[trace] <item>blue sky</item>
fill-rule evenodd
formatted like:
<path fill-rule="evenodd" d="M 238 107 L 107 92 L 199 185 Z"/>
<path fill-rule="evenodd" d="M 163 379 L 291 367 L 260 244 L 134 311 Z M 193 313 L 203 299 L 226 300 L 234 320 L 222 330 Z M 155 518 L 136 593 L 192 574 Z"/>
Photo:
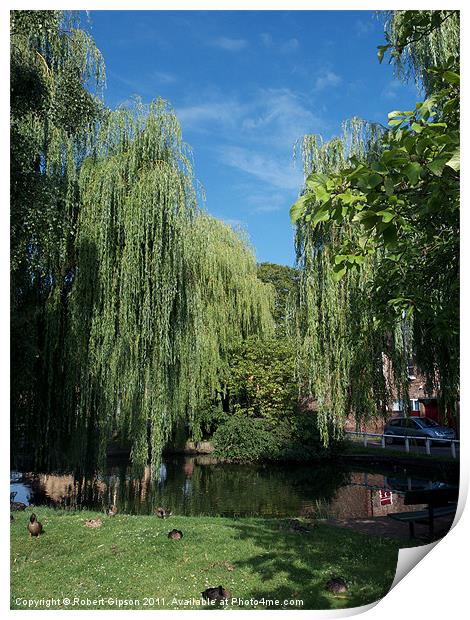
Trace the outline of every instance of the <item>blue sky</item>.
<path fill-rule="evenodd" d="M 91 11 L 91 32 L 104 56 L 107 70 L 106 103 L 113 108 L 137 94 L 146 102 L 160 96 L 174 107 L 181 124 L 184 139 L 193 148 L 196 176 L 205 188 L 205 208 L 213 215 L 247 230 L 258 260 L 294 265 L 295 256 L 289 210 L 302 185 L 301 162 L 293 160 L 293 144 L 306 133 L 321 134 L 327 139 L 338 133 L 343 120 L 355 116 L 386 124 L 388 111 L 411 108 L 419 98 L 414 85 L 405 85 L 396 80 L 391 65 L 377 63 L 376 46 L 384 42 L 381 21 L 370 11 Z"/>

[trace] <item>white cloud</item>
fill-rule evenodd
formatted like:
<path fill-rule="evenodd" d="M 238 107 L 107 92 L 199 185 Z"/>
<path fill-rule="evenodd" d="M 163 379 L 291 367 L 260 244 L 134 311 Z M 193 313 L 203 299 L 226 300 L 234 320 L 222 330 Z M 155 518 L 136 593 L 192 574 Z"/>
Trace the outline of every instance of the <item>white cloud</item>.
<path fill-rule="evenodd" d="M 253 107 L 253 112 L 243 117 L 242 130 L 257 137 L 260 141 L 284 150 L 291 149 L 295 141 L 304 134 L 319 131 L 324 125 L 323 121 L 309 110 L 298 95 L 289 89 L 267 89 L 259 92 Z"/>
<path fill-rule="evenodd" d="M 356 20 L 355 25 L 355 31 L 358 36 L 363 36 L 368 34 L 374 30 L 374 26 L 372 22 L 373 16 L 369 14 L 369 19 L 360 19 Z"/>
<path fill-rule="evenodd" d="M 288 209 L 292 201 L 293 194 L 291 190 L 281 190 L 277 189 L 273 191 L 264 188 L 260 192 L 259 183 L 252 181 L 241 189 L 246 196 L 246 203 L 250 208 L 250 214 L 273 213 Z"/>
<path fill-rule="evenodd" d="M 203 130 L 206 125 L 216 123 L 231 127 L 239 120 L 243 113 L 244 106 L 234 101 L 212 101 L 176 109 L 176 114 L 184 129 Z"/>
<path fill-rule="evenodd" d="M 221 93 L 210 92 L 210 100 L 195 101 L 192 105 L 176 109 L 176 113 L 181 123 L 184 135 L 189 131 L 202 132 L 209 136 L 207 146 L 216 150 L 219 161 L 225 165 L 243 171 L 253 178 L 266 183 L 258 202 L 250 201 L 251 213 L 272 212 L 289 202 L 302 185 L 301 167 L 294 168 L 292 155 L 294 143 L 305 134 L 323 132 L 328 129 L 324 121 L 309 109 L 308 102 L 291 89 L 261 89 L 249 94 L 245 93 L 243 100 L 239 97 L 224 98 Z M 273 188 L 290 192 L 290 198 L 273 199 Z M 217 142 L 223 146 L 215 147 L 212 138 L 213 134 L 217 134 Z"/>
<path fill-rule="evenodd" d="M 242 147 L 232 146 L 227 146 L 219 149 L 220 158 L 223 163 L 252 175 L 270 185 L 282 189 L 297 190 L 301 187 L 302 181 L 302 177 L 301 173 L 293 168 L 292 164 L 286 164 L 286 161 L 281 158 L 270 157 L 262 153 Z"/>
<path fill-rule="evenodd" d="M 159 82 L 163 84 L 168 84 L 173 83 L 177 81 L 177 76 L 171 73 L 169 73 L 161 71 L 155 71 L 153 74 L 154 78 Z"/>
<path fill-rule="evenodd" d="M 314 89 L 317 91 L 325 90 L 325 89 L 338 86 L 342 82 L 342 78 L 331 70 L 326 70 L 319 75 L 315 80 Z"/>
<path fill-rule="evenodd" d="M 234 52 L 243 50 L 248 46 L 248 42 L 244 39 L 235 39 L 227 37 L 221 36 L 211 42 L 211 45 L 225 50 Z"/>
<path fill-rule="evenodd" d="M 277 212 L 281 210 L 281 206 L 278 204 L 274 204 L 270 203 L 272 204 L 259 205 L 261 206 L 255 208 L 253 211 L 255 213 L 270 213 Z"/>
<path fill-rule="evenodd" d="M 216 123 L 219 132 L 226 132 L 226 139 L 233 140 L 235 128 L 244 141 L 253 142 L 276 149 L 290 152 L 295 141 L 305 133 L 318 132 L 325 128 L 323 121 L 309 110 L 298 95 L 289 89 L 265 89 L 254 92 L 250 98 L 246 96 L 243 103 L 238 99 L 234 98 L 227 99 L 213 93 L 210 100 L 183 107 L 177 107 L 176 113 L 184 131 L 190 130 L 202 132 L 213 130 Z"/>
<path fill-rule="evenodd" d="M 299 48 L 299 42 L 296 38 L 292 38 L 282 44 L 280 48 L 281 53 L 289 53 L 297 51 Z"/>
<path fill-rule="evenodd" d="M 404 86 L 398 79 L 393 79 L 384 89 L 381 94 L 384 98 L 389 99 L 397 99 L 399 90 Z"/>
<path fill-rule="evenodd" d="M 271 34 L 269 33 L 261 33 L 260 36 L 261 41 L 264 47 L 269 48 L 273 45 L 273 39 Z"/>

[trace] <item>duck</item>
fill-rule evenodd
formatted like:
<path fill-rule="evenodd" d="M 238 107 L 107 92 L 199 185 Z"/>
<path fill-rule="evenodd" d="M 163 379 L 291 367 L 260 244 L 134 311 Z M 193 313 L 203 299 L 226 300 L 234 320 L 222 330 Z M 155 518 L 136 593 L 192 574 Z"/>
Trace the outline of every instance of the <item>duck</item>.
<path fill-rule="evenodd" d="M 180 530 L 174 529 L 168 533 L 168 537 L 169 539 L 178 540 L 182 539 L 183 535 L 183 534 Z"/>
<path fill-rule="evenodd" d="M 207 589 L 201 593 L 202 598 L 207 600 L 220 602 L 227 599 L 231 596 L 229 591 L 224 588 L 220 585 L 217 587 L 211 587 Z"/>
<path fill-rule="evenodd" d="M 329 580 L 326 584 L 326 589 L 330 592 L 334 594 L 339 594 L 344 593 L 348 590 L 348 586 L 345 580 L 341 577 L 334 577 Z"/>
<path fill-rule="evenodd" d="M 38 521 L 36 516 L 33 512 L 30 517 L 29 522 L 27 527 L 31 537 L 33 536 L 36 537 L 43 533 L 43 528 L 42 524 Z"/>
<path fill-rule="evenodd" d="M 302 524 L 299 520 L 295 519 L 289 519 L 286 523 L 289 530 L 304 534 L 311 532 L 314 526 L 312 523 L 308 524 Z"/>
<path fill-rule="evenodd" d="M 171 516 L 172 513 L 171 510 L 168 510 L 161 507 L 157 507 L 155 510 L 155 514 L 158 515 L 156 516 L 163 519 L 164 518 Z"/>
<path fill-rule="evenodd" d="M 106 511 L 106 514 L 110 517 L 117 515 L 118 509 L 115 505 L 111 505 L 111 507 L 110 505 Z"/>
<path fill-rule="evenodd" d="M 98 518 L 99 519 L 90 519 L 85 521 L 85 526 L 91 528 L 98 528 L 102 526 L 102 520 Z"/>
<path fill-rule="evenodd" d="M 10 510 L 13 511 L 23 511 L 25 510 L 27 506 L 23 502 L 19 502 L 11 501 L 10 504 Z"/>

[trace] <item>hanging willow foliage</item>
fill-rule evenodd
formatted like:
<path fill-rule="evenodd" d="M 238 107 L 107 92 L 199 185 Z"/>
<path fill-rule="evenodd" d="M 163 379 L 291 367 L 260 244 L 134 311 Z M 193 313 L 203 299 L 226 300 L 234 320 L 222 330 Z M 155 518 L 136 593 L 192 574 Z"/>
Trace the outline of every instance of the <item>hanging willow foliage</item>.
<path fill-rule="evenodd" d="M 77 268 L 68 295 L 64 333 L 58 330 L 57 316 L 63 309 L 63 298 L 50 302 L 46 349 L 51 360 L 61 350 L 62 381 L 52 372 L 46 436 L 50 438 L 53 424 L 59 445 L 66 442 L 75 462 L 84 462 L 94 455 L 101 461 L 112 432 L 131 442 L 133 463 L 143 466 L 150 457 L 155 468 L 175 421 L 182 418 L 198 424 L 194 416 L 200 402 L 217 388 L 225 353 L 235 338 L 269 330 L 272 326 L 270 289 L 257 279 L 255 259 L 249 247 L 232 229 L 198 210 L 189 153 L 183 142 L 176 117 L 163 101 L 154 101 L 148 108 L 137 102 L 133 108 L 110 113 L 100 126 L 93 152 L 84 162 L 79 176 L 80 210 L 75 246 Z M 62 397 L 57 401 L 57 387 L 64 384 Z"/>
<path fill-rule="evenodd" d="M 68 284 L 73 266 L 73 244 L 78 208 L 78 173 L 81 161 L 93 138 L 95 121 L 100 117 L 101 103 L 88 89 L 100 90 L 105 80 L 103 59 L 90 36 L 80 28 L 76 15 L 57 11 L 11 11 L 10 147 L 11 159 L 11 362 L 12 440 L 15 447 L 22 443 L 26 435 L 34 438 L 35 458 L 39 458 L 44 444 L 44 411 L 51 388 L 50 382 L 50 366 L 58 361 L 44 354 L 44 332 L 58 301 Z"/>
<path fill-rule="evenodd" d="M 33 451 L 31 466 L 53 467 L 94 465 L 103 459 L 111 435 L 131 443 L 133 463 L 143 465 L 150 455 L 155 466 L 175 420 L 181 418 L 197 429 L 200 404 L 215 394 L 225 361 L 225 354 L 233 340 L 272 330 L 271 291 L 257 279 L 255 259 L 246 241 L 228 227 L 198 210 L 189 151 L 182 141 L 180 127 L 174 114 L 162 100 L 109 113 L 94 95 L 104 83 L 104 62 L 91 37 L 79 28 L 75 15 L 57 11 L 13 11 L 11 23 L 12 107 L 12 377 L 14 446 Z"/>
<path fill-rule="evenodd" d="M 297 221 L 296 240 L 297 256 L 301 271 L 299 306 L 297 311 L 298 367 L 299 380 L 309 391 L 316 403 L 318 425 L 324 444 L 342 435 L 346 418 L 352 413 L 358 423 L 376 416 L 378 411 L 384 413 L 392 397 L 405 400 L 408 387 L 407 364 L 410 353 L 409 327 L 399 321 L 391 332 L 384 331 L 378 312 L 377 296 L 381 293 L 374 286 L 374 277 L 379 259 L 379 255 L 369 255 L 360 269 L 348 271 L 338 282 L 333 269 L 334 259 L 344 242 L 354 234 L 349 225 L 338 226 L 332 221 L 318 223 L 314 228 L 310 222 L 315 205 Z M 301 144 L 305 177 L 314 172 L 327 174 L 344 168 L 349 158 L 354 156 L 360 160 L 372 159 L 380 148 L 380 138 L 384 130 L 380 125 L 366 123 L 357 118 L 343 125 L 343 136 L 324 143 L 320 136 L 305 136 Z"/>
<path fill-rule="evenodd" d="M 430 94 L 434 89 L 436 80 L 434 75 L 428 71 L 434 67 L 442 65 L 451 60 L 459 62 L 460 53 L 460 16 L 458 10 L 416 11 L 409 11 L 398 10 L 386 12 L 385 33 L 388 44 L 394 50 L 392 58 L 396 67 L 398 76 L 404 79 L 414 79 L 418 87 L 423 87 L 426 93 Z"/>

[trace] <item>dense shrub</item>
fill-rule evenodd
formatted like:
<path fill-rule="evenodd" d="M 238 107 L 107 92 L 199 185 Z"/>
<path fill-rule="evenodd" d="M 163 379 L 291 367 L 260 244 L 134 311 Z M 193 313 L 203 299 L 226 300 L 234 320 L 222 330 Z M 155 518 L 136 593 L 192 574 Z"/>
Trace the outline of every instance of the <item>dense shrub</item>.
<path fill-rule="evenodd" d="M 245 461 L 253 461 L 270 458 L 279 451 L 274 437 L 270 432 L 266 421 L 262 419 L 255 419 L 238 414 L 227 417 L 225 422 L 219 426 L 213 436 L 216 456 L 227 459 Z"/>
<path fill-rule="evenodd" d="M 232 415 L 227 415 L 223 423 L 219 425 L 213 436 L 213 440 L 215 448 L 215 456 L 236 461 L 281 460 L 307 461 L 322 456 L 330 456 L 338 449 L 338 444 L 332 443 L 327 449 L 322 445 L 316 424 L 314 414 L 308 412 L 297 414 L 294 418 L 274 421 L 260 418 L 252 418 L 242 412 Z"/>

